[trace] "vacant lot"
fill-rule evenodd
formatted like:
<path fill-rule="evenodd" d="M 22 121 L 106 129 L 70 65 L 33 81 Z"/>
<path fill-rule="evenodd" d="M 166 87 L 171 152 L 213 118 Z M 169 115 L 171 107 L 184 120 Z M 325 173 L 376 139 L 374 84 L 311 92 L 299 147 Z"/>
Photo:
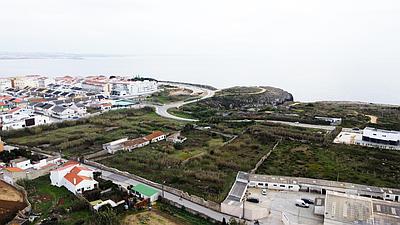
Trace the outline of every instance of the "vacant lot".
<path fill-rule="evenodd" d="M 238 170 L 248 171 L 252 169 L 260 158 L 269 151 L 274 142 L 266 143 L 262 145 L 249 134 L 244 134 L 233 142 L 227 145 L 223 146 L 224 139 L 217 135 L 208 133 L 205 131 L 192 130 L 181 133 L 189 138 L 185 143 L 183 150 L 177 150 L 166 143 L 160 143 L 152 144 L 144 148 L 136 149 L 129 153 L 125 153 L 117 154 L 113 157 L 100 161 L 101 163 L 142 176 L 148 179 L 161 183 L 165 182 L 169 185 L 187 192 L 193 194 L 215 201 L 220 201 L 224 199 Z"/>
<path fill-rule="evenodd" d="M 10 185 L 0 180 L 0 200 L 11 201 L 23 202 L 23 194 Z"/>
<path fill-rule="evenodd" d="M 125 137 L 129 137 L 133 138 L 142 136 L 150 133 L 155 130 L 170 131 L 178 130 L 182 127 L 182 123 L 160 117 L 154 113 L 152 109 L 148 108 L 138 110 L 133 109 L 118 110 L 105 113 L 101 115 L 78 121 L 74 121 L 68 122 L 65 126 L 59 125 L 54 125 L 47 127 L 39 127 L 24 131 L 24 130 L 6 135 L 7 142 L 15 144 L 39 147 L 47 151 L 59 151 L 68 156 L 78 156 L 98 151 L 102 149 L 102 144 Z"/>
<path fill-rule="evenodd" d="M 140 213 L 132 215 L 129 215 L 124 218 L 122 222 L 122 225 L 151 225 L 155 224 L 162 225 L 179 225 L 183 223 L 178 223 L 173 220 L 172 218 L 168 218 L 168 216 L 167 216 L 155 211 L 148 211 L 146 212 Z"/>
<path fill-rule="evenodd" d="M 60 215 L 62 220 L 63 224 L 74 224 L 80 221 L 87 221 L 90 216 L 90 212 L 87 206 L 73 194 L 63 187 L 59 188 L 50 184 L 50 180 L 49 176 L 43 176 L 33 180 L 29 181 L 29 180 L 22 181 L 20 184 L 24 186 L 28 193 L 28 201 L 32 204 L 32 208 L 33 212 L 37 213 L 41 213 L 41 218 L 46 218 L 54 216 Z"/>
<path fill-rule="evenodd" d="M 357 146 L 351 146 L 338 144 L 336 145 L 323 146 L 315 144 L 304 144 L 295 142 L 283 141 L 270 156 L 259 169 L 256 173 L 266 174 L 305 177 L 342 181 L 362 184 L 400 188 L 400 152 L 394 151 L 365 148 Z"/>

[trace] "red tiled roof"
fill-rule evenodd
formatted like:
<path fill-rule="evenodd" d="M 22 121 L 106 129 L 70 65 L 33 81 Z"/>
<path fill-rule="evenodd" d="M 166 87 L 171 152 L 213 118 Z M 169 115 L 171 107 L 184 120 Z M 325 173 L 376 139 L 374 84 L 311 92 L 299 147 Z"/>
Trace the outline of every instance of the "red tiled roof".
<path fill-rule="evenodd" d="M 90 177 L 82 176 L 75 173 L 69 173 L 67 174 L 63 177 L 67 180 L 72 184 L 76 186 L 77 185 L 84 180 L 93 180 Z"/>
<path fill-rule="evenodd" d="M 7 104 L 3 102 L 0 102 L 0 106 L 7 106 Z"/>
<path fill-rule="evenodd" d="M 145 139 L 150 141 L 153 140 L 153 139 L 161 136 L 165 134 L 161 131 L 154 131 L 154 132 L 144 137 Z"/>
<path fill-rule="evenodd" d="M 10 110 L 7 111 L 7 113 L 13 113 L 17 111 L 21 110 L 21 108 L 17 107 L 15 108 L 14 108 Z"/>
<path fill-rule="evenodd" d="M 74 166 L 80 163 L 77 163 L 79 162 L 73 161 L 70 160 L 63 164 L 63 166 L 56 169 L 53 171 L 59 171 L 63 170 L 72 166 Z"/>
<path fill-rule="evenodd" d="M 6 167 L 5 169 L 10 172 L 23 172 L 24 170 L 20 168 L 16 167 Z"/>
<path fill-rule="evenodd" d="M 123 143 L 124 148 L 125 147 L 129 147 L 141 144 L 148 142 L 149 141 L 144 138 L 137 138 L 135 139 L 129 140 Z"/>

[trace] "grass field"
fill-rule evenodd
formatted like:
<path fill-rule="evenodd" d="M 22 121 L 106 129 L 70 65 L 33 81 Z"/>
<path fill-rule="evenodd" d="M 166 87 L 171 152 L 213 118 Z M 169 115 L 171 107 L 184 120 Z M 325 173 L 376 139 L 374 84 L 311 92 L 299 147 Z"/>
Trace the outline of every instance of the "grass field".
<path fill-rule="evenodd" d="M 67 156 L 77 156 L 95 152 L 102 149 L 102 144 L 125 137 L 129 137 L 133 138 L 143 136 L 148 134 L 155 130 L 170 131 L 179 130 L 183 125 L 182 123 L 160 117 L 153 112 L 152 109 L 147 108 L 139 110 L 135 109 L 118 110 L 105 113 L 99 116 L 92 117 L 75 123 L 70 126 L 62 127 L 56 127 L 53 129 L 38 130 L 32 129 L 31 132 L 22 132 L 16 135 L 10 135 L 6 140 L 8 143 L 38 147 L 48 151 L 60 151 Z"/>
<path fill-rule="evenodd" d="M 358 146 L 340 145 L 342 144 L 335 145 L 323 146 L 315 144 L 304 144 L 296 142 L 284 141 L 276 149 L 258 170 L 257 173 L 264 174 L 292 176 L 315 178 L 333 180 L 377 186 L 400 188 L 400 156 L 400 152 L 394 151 L 365 148 Z"/>
<path fill-rule="evenodd" d="M 22 182 L 20 183 L 24 186 L 28 193 L 28 199 L 32 206 L 32 210 L 37 213 L 41 213 L 40 219 L 47 218 L 53 214 L 58 214 L 59 212 L 62 216 L 62 224 L 74 224 L 79 221 L 87 221 L 90 216 L 90 212 L 88 208 L 80 209 L 75 208 L 79 205 L 82 205 L 82 202 L 74 195 L 65 188 L 64 187 L 60 188 L 51 185 L 49 176 L 43 176 L 34 180 Z M 70 211 L 69 214 L 65 212 Z"/>
<path fill-rule="evenodd" d="M 238 170 L 250 171 L 257 162 L 271 147 L 275 143 L 261 145 L 247 133 L 228 145 L 222 146 L 225 139 L 217 135 L 209 134 L 205 131 L 191 130 L 192 131 L 181 133 L 188 138 L 183 150 L 176 150 L 166 143 L 158 143 L 126 153 L 117 154 L 112 157 L 103 160 L 99 162 L 114 167 L 118 169 L 130 172 L 154 181 L 161 183 L 165 181 L 166 184 L 193 194 L 218 202 L 224 199 Z"/>

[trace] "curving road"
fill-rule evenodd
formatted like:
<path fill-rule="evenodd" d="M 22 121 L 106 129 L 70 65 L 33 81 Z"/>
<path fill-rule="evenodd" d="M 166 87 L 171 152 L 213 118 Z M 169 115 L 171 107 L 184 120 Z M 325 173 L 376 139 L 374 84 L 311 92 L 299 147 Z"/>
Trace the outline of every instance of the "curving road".
<path fill-rule="evenodd" d="M 196 86 L 179 84 L 171 83 L 164 82 L 163 84 L 167 84 L 180 87 L 180 88 L 184 88 L 189 89 L 193 91 L 193 93 L 200 92 L 202 92 L 201 97 L 202 98 L 192 100 L 190 101 L 182 101 L 170 103 L 162 105 L 150 104 L 144 104 L 142 105 L 147 106 L 154 107 L 157 114 L 163 117 L 176 120 L 190 122 L 196 122 L 200 120 L 194 119 L 190 119 L 176 116 L 169 113 L 168 110 L 172 108 L 178 108 L 184 105 L 192 103 L 206 99 L 214 96 L 216 91 L 210 90 L 205 88 L 201 88 Z"/>

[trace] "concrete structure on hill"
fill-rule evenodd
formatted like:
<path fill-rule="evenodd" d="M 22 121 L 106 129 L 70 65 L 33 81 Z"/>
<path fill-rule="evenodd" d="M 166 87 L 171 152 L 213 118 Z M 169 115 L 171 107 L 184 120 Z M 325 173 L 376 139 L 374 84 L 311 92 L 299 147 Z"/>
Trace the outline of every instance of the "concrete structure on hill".
<path fill-rule="evenodd" d="M 123 138 L 121 139 L 107 143 L 103 144 L 103 150 L 105 150 L 110 154 L 114 154 L 119 151 L 122 150 L 123 150 L 123 142 L 124 144 L 127 140 L 128 142 L 128 138 Z"/>

